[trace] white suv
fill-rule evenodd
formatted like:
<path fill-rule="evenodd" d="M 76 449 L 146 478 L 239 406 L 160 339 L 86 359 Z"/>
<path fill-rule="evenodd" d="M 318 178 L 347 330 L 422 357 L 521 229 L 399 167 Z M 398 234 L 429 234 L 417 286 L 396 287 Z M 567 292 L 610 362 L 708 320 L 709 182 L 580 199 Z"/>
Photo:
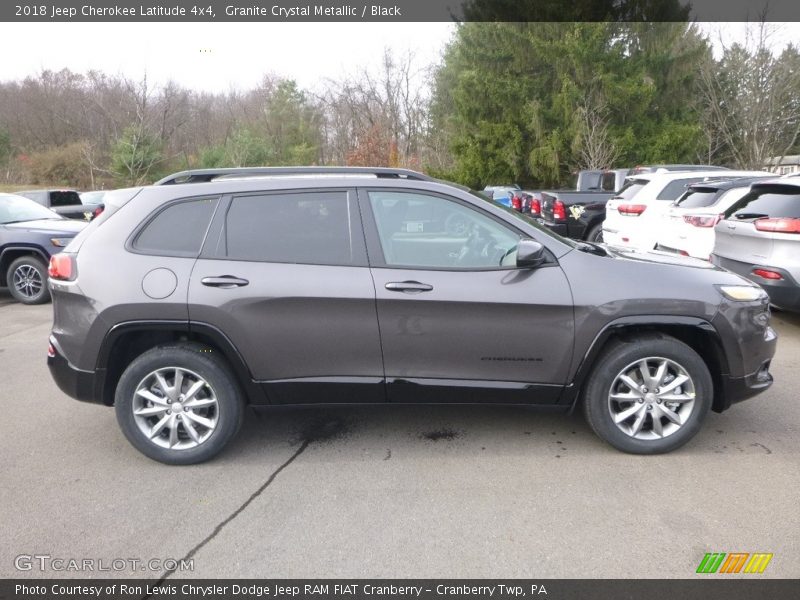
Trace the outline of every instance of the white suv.
<path fill-rule="evenodd" d="M 603 240 L 608 245 L 647 250 L 651 250 L 655 248 L 669 209 L 690 184 L 715 179 L 731 179 L 739 177 L 753 177 L 766 174 L 764 172 L 723 170 L 718 170 L 658 173 L 637 175 L 630 178 L 617 196 L 608 201 L 606 208 L 606 216 L 603 226 Z"/>

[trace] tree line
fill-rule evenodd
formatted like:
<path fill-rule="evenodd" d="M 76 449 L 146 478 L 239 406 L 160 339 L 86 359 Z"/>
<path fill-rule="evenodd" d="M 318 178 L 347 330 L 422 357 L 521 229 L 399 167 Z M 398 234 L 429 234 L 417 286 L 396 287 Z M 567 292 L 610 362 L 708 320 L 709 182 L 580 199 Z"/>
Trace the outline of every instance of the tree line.
<path fill-rule="evenodd" d="M 576 170 L 650 163 L 706 163 L 760 170 L 770 158 L 797 152 L 800 129 L 800 54 L 792 44 L 779 53 L 772 52 L 769 24 L 752 25 L 747 41 L 724 47 L 716 59 L 710 43 L 691 22 L 537 22 L 471 22 L 459 24 L 438 65 L 419 65 L 411 54 L 399 55 L 386 50 L 379 69 L 321 83 L 317 91 L 302 90 L 293 80 L 267 75 L 254 89 L 215 93 L 191 90 L 172 82 L 155 86 L 146 76 L 137 79 L 98 72 L 44 71 L 18 81 L 0 82 L 0 182 L 73 186 L 85 189 L 148 183 L 169 172 L 187 168 L 268 165 L 359 165 L 411 167 L 478 188 L 490 183 L 514 182 L 548 186 L 565 184 Z"/>

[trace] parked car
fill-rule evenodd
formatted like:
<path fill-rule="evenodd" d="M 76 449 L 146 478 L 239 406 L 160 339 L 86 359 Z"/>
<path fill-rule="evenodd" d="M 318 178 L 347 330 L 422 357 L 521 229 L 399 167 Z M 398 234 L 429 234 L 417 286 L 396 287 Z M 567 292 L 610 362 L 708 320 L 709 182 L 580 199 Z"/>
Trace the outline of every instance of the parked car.
<path fill-rule="evenodd" d="M 68 189 L 53 189 L 51 190 L 39 190 L 21 191 L 13 192 L 17 195 L 25 197 L 30 199 L 45 207 L 50 209 L 67 218 L 83 220 L 89 221 L 102 211 L 100 204 L 87 204 L 83 203 L 79 194 L 77 191 Z"/>
<path fill-rule="evenodd" d="M 616 192 L 623 186 L 626 178 L 630 173 L 631 169 L 607 169 L 605 170 L 581 170 L 578 174 L 576 186 L 576 191 L 593 191 Z"/>
<path fill-rule="evenodd" d="M 93 191 L 84 191 L 79 194 L 81 202 L 84 206 L 89 208 L 92 212 L 92 219 L 100 215 L 104 209 L 103 199 L 106 193 L 106 190 L 95 190 Z"/>
<path fill-rule="evenodd" d="M 653 165 L 639 165 L 630 170 L 627 176 L 638 175 L 648 173 L 664 173 L 673 172 L 696 171 L 722 171 L 731 170 L 726 167 L 709 165 L 677 164 L 657 164 Z"/>
<path fill-rule="evenodd" d="M 716 239 L 711 261 L 717 265 L 739 274 L 759 284 L 768 292 L 771 301 L 776 307 L 793 311 L 800 311 L 800 179 L 780 179 L 752 183 L 750 191 L 726 210 L 723 218 L 715 227 Z"/>
<path fill-rule="evenodd" d="M 761 176 L 765 172 L 753 171 L 738 171 L 726 170 L 722 176 L 718 169 L 707 171 L 681 171 L 654 173 L 632 176 L 616 196 L 607 202 L 605 219 L 602 227 L 603 239 L 605 243 L 617 246 L 643 250 L 651 250 L 655 248 L 664 216 L 672 204 L 685 192 L 688 185 L 703 181 Z"/>
<path fill-rule="evenodd" d="M 50 265 L 54 315 L 47 362 L 58 387 L 73 397 L 114 407 L 120 427 L 132 445 L 150 458 L 174 465 L 211 459 L 228 443 L 242 423 L 245 405 L 308 403 L 519 403 L 569 411 L 580 405 L 595 433 L 619 450 L 641 454 L 664 453 L 682 446 L 698 432 L 709 410 L 721 411 L 770 387 L 769 365 L 776 347 L 766 292 L 750 281 L 704 262 L 666 255 L 619 252 L 557 236 L 519 212 L 500 207 L 481 196 L 410 171 L 397 170 L 398 178 L 381 177 L 367 167 L 332 171 L 319 166 L 316 178 L 305 169 L 296 178 L 277 168 L 277 174 L 118 190 L 106 195 L 106 209 Z M 455 219 L 464 227 L 447 227 Z"/>
<path fill-rule="evenodd" d="M 0 287 L 8 287 L 11 297 L 24 304 L 39 304 L 49 301 L 50 295 L 47 285 L 48 274 L 47 267 L 50 257 L 63 249 L 79 231 L 85 227 L 85 223 L 67 219 L 27 198 L 15 195 L 0 193 Z"/>
<path fill-rule="evenodd" d="M 656 249 L 709 260 L 714 247 L 715 235 L 714 227 L 719 221 L 723 212 L 748 192 L 751 184 L 770 177 L 765 175 L 764 177 L 713 181 L 690 185 L 685 193 L 668 209 L 659 228 Z"/>
<path fill-rule="evenodd" d="M 542 194 L 541 214 L 542 224 L 560 235 L 574 239 L 595 242 L 602 242 L 602 224 L 605 217 L 605 207 L 608 200 L 615 196 L 615 192 L 578 192 L 546 191 Z"/>

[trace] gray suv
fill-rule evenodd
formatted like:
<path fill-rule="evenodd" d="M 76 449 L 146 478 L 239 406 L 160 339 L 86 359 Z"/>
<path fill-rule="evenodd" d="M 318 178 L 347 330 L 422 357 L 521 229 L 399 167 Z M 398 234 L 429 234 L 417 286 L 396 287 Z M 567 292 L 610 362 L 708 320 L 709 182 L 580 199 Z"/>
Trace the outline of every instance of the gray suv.
<path fill-rule="evenodd" d="M 716 236 L 712 262 L 750 279 L 764 287 L 775 306 L 800 313 L 800 180 L 787 178 L 753 183 L 748 193 L 729 208 L 715 228 Z"/>
<path fill-rule="evenodd" d="M 768 388 L 776 336 L 769 324 L 769 298 L 757 284 L 705 262 L 657 253 L 624 252 L 556 236 L 520 213 L 499 206 L 463 188 L 406 170 L 351 168 L 276 169 L 183 173 L 154 186 L 114 191 L 105 196 L 106 209 L 50 264 L 54 319 L 47 362 L 61 390 L 79 399 L 114 407 L 120 427 L 131 443 L 148 457 L 170 464 L 193 464 L 215 456 L 237 432 L 248 405 L 308 403 L 481 403 L 537 405 L 566 412 L 580 406 L 596 434 L 618 449 L 643 455 L 678 449 L 698 432 L 709 410 L 721 411 Z"/>

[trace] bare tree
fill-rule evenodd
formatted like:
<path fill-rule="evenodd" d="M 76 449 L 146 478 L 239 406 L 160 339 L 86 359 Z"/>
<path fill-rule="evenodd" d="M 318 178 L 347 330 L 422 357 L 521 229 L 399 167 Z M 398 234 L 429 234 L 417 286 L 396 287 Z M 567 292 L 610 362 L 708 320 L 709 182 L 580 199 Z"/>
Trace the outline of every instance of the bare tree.
<path fill-rule="evenodd" d="M 619 156 L 619 151 L 609 134 L 609 123 L 607 103 L 597 94 L 587 93 L 583 101 L 576 111 L 576 116 L 578 131 L 574 146 L 579 161 L 578 168 L 583 169 L 599 169 L 610 168 Z"/>
<path fill-rule="evenodd" d="M 791 45 L 776 57 L 771 40 L 773 27 L 764 21 L 748 26 L 746 43 L 723 48 L 723 57 L 718 61 L 710 61 L 701 68 L 700 87 L 707 113 L 706 127 L 710 129 L 706 136 L 713 139 L 718 137 L 724 144 L 731 162 L 741 169 L 762 169 L 774 158 L 780 159 L 794 147 L 800 134 L 800 53 Z"/>

